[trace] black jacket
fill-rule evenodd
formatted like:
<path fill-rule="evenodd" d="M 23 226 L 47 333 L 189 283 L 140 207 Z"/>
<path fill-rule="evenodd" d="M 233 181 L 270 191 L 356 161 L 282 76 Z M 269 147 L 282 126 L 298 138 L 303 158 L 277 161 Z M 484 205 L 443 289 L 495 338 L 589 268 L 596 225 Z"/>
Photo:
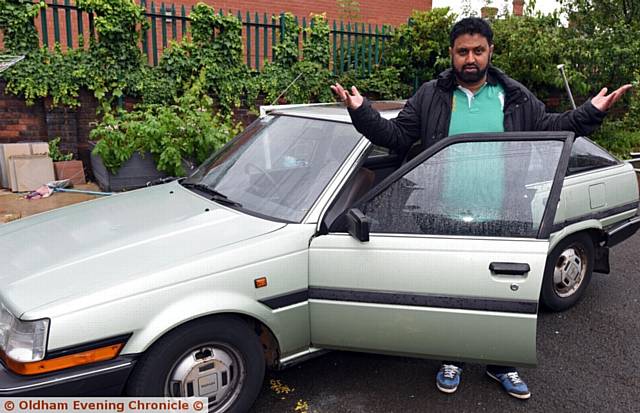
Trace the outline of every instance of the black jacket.
<path fill-rule="evenodd" d="M 366 99 L 361 107 L 355 110 L 349 110 L 354 127 L 374 144 L 392 149 L 399 153 L 406 153 L 415 141 L 420 140 L 423 151 L 437 141 L 447 136 L 451 117 L 451 104 L 453 92 L 457 84 L 452 68 L 440 73 L 437 79 L 424 83 L 415 94 L 407 102 L 397 118 L 390 120 L 382 118 Z M 546 113 L 544 104 L 539 100 L 525 87 L 496 68 L 490 67 L 488 71 L 488 82 L 492 84 L 500 83 L 505 91 L 504 116 L 504 131 L 572 131 L 579 135 L 589 135 L 601 124 L 606 113 L 599 110 L 588 101 L 576 109 L 559 114 Z"/>

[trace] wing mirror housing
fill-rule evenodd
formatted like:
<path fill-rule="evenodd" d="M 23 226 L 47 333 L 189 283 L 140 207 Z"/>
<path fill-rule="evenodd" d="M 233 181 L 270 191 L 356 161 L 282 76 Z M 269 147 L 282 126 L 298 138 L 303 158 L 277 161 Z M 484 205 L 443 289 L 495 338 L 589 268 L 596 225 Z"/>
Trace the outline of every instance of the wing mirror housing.
<path fill-rule="evenodd" d="M 356 208 L 352 208 L 347 211 L 346 217 L 348 225 L 348 231 L 350 235 L 362 242 L 369 242 L 370 222 L 369 220 L 360 209 Z"/>

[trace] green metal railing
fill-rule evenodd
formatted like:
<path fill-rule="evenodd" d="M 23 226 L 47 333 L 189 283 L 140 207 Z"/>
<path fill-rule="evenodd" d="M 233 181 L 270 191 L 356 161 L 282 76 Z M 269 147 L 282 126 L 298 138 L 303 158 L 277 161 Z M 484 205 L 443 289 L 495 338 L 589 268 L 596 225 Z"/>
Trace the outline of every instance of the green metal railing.
<path fill-rule="evenodd" d="M 386 42 L 391 36 L 391 27 L 359 23 L 332 21 L 330 35 L 331 68 L 336 75 L 348 70 L 355 70 L 363 74 L 370 73 L 374 66 L 383 62 Z M 80 10 L 69 0 L 49 0 L 48 7 L 41 10 L 38 24 L 42 45 L 49 47 L 59 44 L 64 49 L 83 47 L 88 44 L 84 39 L 95 38 L 94 15 Z M 142 30 L 140 48 L 147 57 L 149 64 L 157 65 L 164 49 L 168 48 L 171 41 L 178 41 L 187 37 L 190 20 L 185 6 L 177 7 L 173 4 L 158 3 L 139 0 L 139 4 L 145 9 L 145 14 L 149 22 L 148 29 Z M 273 48 L 282 38 L 285 28 L 278 16 L 246 12 L 244 16 L 239 10 L 236 15 L 243 25 L 243 36 L 246 65 L 253 69 L 260 70 L 266 61 L 270 61 L 273 55 Z M 304 29 L 312 25 L 312 21 L 308 26 L 306 17 L 302 17 L 301 24 L 296 16 L 296 22 Z M 300 49 L 307 35 L 303 29 L 299 42 Z M 61 35 L 61 31 L 65 31 L 64 42 Z M 53 39 L 49 30 L 53 28 Z M 225 12 L 220 8 L 220 15 Z"/>

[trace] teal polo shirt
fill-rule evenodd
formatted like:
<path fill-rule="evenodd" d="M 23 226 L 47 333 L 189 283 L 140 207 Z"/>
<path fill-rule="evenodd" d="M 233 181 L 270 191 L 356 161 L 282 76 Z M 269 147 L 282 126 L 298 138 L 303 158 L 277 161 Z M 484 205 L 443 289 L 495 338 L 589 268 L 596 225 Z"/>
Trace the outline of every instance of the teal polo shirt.
<path fill-rule="evenodd" d="M 444 169 L 443 202 L 447 215 L 465 220 L 481 221 L 495 219 L 501 215 L 503 192 L 504 165 L 500 155 L 502 148 L 502 142 L 486 142 L 488 143 L 460 144 L 449 147 L 447 154 L 447 165 Z M 469 90 L 459 86 L 453 91 L 451 118 L 449 129 L 449 135 L 468 133 L 495 132 L 504 132 L 504 116 L 503 111 L 505 95 L 502 85 L 485 83 L 475 94 Z"/>

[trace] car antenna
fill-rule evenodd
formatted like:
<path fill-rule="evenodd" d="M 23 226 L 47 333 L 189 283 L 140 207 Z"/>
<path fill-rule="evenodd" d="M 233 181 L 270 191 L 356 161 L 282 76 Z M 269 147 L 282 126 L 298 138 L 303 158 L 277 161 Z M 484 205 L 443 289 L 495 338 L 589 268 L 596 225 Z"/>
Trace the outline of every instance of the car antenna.
<path fill-rule="evenodd" d="M 565 85 L 566 90 L 570 99 L 573 109 L 576 109 L 576 106 L 570 87 L 564 71 L 564 64 L 558 64 L 557 67 L 561 74 Z"/>
<path fill-rule="evenodd" d="M 285 88 L 282 92 L 271 104 L 271 106 L 275 105 L 277 102 L 288 90 L 302 75 L 304 73 L 300 72 L 296 78 Z"/>
<path fill-rule="evenodd" d="M 1 73 L 6 70 L 10 67 L 24 59 L 26 57 L 23 55 L 3 55 L 5 56 L 0 56 L 0 73 Z"/>

